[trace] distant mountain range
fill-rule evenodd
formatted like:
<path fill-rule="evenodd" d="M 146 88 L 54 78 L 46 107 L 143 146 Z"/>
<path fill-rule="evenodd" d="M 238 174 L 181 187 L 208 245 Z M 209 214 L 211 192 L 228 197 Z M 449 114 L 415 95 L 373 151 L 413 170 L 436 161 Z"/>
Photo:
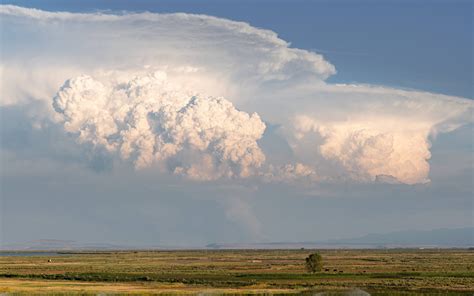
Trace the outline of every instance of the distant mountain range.
<path fill-rule="evenodd" d="M 469 228 L 447 229 L 438 229 L 427 231 L 401 231 L 384 234 L 369 234 L 362 237 L 349 239 L 333 240 L 328 241 L 329 243 L 340 244 L 368 244 L 375 245 L 379 244 L 388 245 L 417 246 L 434 246 L 457 247 L 463 247 L 474 246 L 474 227 Z"/>
<path fill-rule="evenodd" d="M 438 248 L 452 248 L 457 247 L 461 248 L 474 247 L 474 227 L 467 228 L 447 229 L 438 229 L 427 231 L 401 231 L 382 234 L 369 234 L 358 238 L 338 239 L 324 241 L 291 243 L 285 242 L 247 244 L 222 244 L 216 243 L 207 245 L 208 248 L 221 249 L 235 249 L 260 248 L 264 249 L 309 248 L 307 249 L 316 248 L 395 248 L 399 247 L 404 248 Z"/>
<path fill-rule="evenodd" d="M 127 249 L 127 247 L 111 244 L 103 243 L 99 243 L 85 244 L 70 240 L 43 239 L 21 243 L 7 244 L 0 246 L 0 250 L 7 250 L 30 251 L 34 250 L 43 251 L 52 250 L 59 251 L 82 250 L 102 250 L 123 249 Z"/>
<path fill-rule="evenodd" d="M 200 249 L 294 249 L 305 248 L 309 249 L 320 248 L 423 248 L 463 248 L 474 247 L 474 227 L 467 228 L 447 229 L 438 229 L 427 231 L 401 231 L 382 234 L 370 234 L 356 238 L 340 239 L 323 241 L 307 242 L 279 242 L 257 243 L 213 243 L 203 247 L 190 246 L 187 248 Z M 186 247 L 140 246 L 129 246 L 104 243 L 80 243 L 75 241 L 67 240 L 42 239 L 23 243 L 0 245 L 0 250 L 11 250 L 28 251 L 37 250 L 41 251 L 50 250 L 66 251 L 103 250 L 144 249 L 186 249 Z"/>

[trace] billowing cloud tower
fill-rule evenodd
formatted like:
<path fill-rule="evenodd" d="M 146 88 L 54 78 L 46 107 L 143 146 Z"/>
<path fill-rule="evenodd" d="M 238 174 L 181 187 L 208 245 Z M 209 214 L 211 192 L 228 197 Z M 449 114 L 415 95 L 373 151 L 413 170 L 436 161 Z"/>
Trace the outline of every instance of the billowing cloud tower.
<path fill-rule="evenodd" d="M 265 158 L 256 141 L 261 138 L 265 129 L 265 125 L 256 113 L 250 115 L 235 108 L 232 103 L 224 99 L 205 96 L 174 87 L 168 82 L 166 73 L 157 72 L 144 76 L 139 76 L 126 81 L 115 81 L 111 84 L 112 79 L 108 76 L 105 84 L 88 76 L 81 76 L 68 80 L 54 98 L 54 110 L 62 115 L 65 130 L 78 136 L 78 142 L 91 144 L 95 147 L 118 153 L 122 159 L 132 159 L 136 168 L 148 167 L 155 162 L 161 162 L 163 166 L 178 174 L 183 174 L 193 179 L 208 180 L 223 177 L 249 177 L 261 166 Z"/>
<path fill-rule="evenodd" d="M 35 47 L 19 49 L 13 45 L 5 44 L 1 67 L 3 80 L 1 88 L 3 106 L 21 105 L 30 106 L 33 121 L 41 120 L 60 125 L 81 144 L 106 153 L 117 159 L 132 163 L 136 169 L 157 166 L 164 171 L 196 180 L 236 179 L 253 177 L 273 182 L 292 182 L 304 179 L 310 183 L 321 181 L 384 182 L 413 184 L 429 182 L 431 140 L 441 133 L 450 131 L 472 121 L 472 100 L 424 92 L 358 84 L 350 85 L 326 83 L 326 79 L 336 73 L 336 68 L 321 55 L 310 51 L 294 48 L 271 31 L 255 28 L 247 24 L 203 15 L 138 13 L 112 14 L 92 14 L 54 13 L 5 5 L 0 7 L 5 36 L 35 43 Z M 291 151 L 278 163 L 260 146 L 267 124 L 279 127 L 273 133 L 287 144 Z M 45 112 L 33 112 L 39 103 Z"/>

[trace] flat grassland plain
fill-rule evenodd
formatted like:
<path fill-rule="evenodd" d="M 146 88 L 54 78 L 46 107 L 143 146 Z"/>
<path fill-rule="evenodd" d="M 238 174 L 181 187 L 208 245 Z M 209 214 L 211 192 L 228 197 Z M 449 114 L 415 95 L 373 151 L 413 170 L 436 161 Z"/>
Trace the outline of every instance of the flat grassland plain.
<path fill-rule="evenodd" d="M 197 250 L 175 251 L 118 251 L 63 253 L 53 256 L 49 253 L 35 253 L 24 256 L 8 253 L 0 254 L 0 292 L 8 295 L 27 294 L 78 294 L 83 295 L 103 293 L 108 294 L 138 294 L 142 295 L 163 294 L 293 294 L 320 295 L 370 295 L 407 295 L 474 295 L 474 251 L 458 249 L 441 250 L 437 249 L 422 250 L 406 249 L 381 249 L 379 250 L 320 250 L 324 261 L 322 273 L 310 274 L 305 269 L 304 260 L 313 250 Z"/>

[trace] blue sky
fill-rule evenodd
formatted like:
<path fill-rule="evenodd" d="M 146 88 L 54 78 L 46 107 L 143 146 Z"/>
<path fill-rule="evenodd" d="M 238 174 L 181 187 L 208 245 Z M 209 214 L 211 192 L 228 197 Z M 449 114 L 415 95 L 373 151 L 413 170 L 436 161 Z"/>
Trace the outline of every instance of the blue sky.
<path fill-rule="evenodd" d="M 0 149 L 0 176 L 1 194 L 0 245 L 45 238 L 136 245 L 200 246 L 213 242 L 314 241 L 404 230 L 467 227 L 473 225 L 473 168 L 472 117 L 473 34 L 472 1 L 79 1 L 1 1 L 8 4 L 54 12 L 61 11 L 88 13 L 84 17 L 36 12 L 16 7 L 2 7 L 2 69 Z M 181 12 L 219 17 L 149 16 L 144 11 L 156 13 Z M 123 15 L 138 12 L 134 17 L 93 17 L 94 12 Z M 171 102 L 171 111 L 162 107 Z"/>

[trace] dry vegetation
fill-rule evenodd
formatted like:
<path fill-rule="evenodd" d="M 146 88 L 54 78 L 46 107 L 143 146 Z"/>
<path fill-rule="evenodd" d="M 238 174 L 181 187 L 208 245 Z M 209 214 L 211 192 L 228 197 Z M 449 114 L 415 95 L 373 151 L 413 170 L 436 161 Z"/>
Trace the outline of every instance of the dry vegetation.
<path fill-rule="evenodd" d="M 64 254 L 59 256 L 48 257 L 38 252 L 38 256 L 19 257 L 0 256 L 0 292 L 23 293 L 39 292 L 53 294 L 62 292 L 83 294 L 103 292 L 108 293 L 130 293 L 145 294 L 168 293 L 191 293 L 204 292 L 236 294 L 241 293 L 295 293 L 321 291 L 340 291 L 348 289 L 359 288 L 369 292 L 374 295 L 397 291 L 401 296 L 413 293 L 431 295 L 435 293 L 472 295 L 474 291 L 474 251 L 462 250 L 325 250 L 321 251 L 324 260 L 323 271 L 315 274 L 309 274 L 305 269 L 305 259 L 312 250 L 254 250 L 208 251 L 198 250 L 194 251 L 130 251 Z"/>

